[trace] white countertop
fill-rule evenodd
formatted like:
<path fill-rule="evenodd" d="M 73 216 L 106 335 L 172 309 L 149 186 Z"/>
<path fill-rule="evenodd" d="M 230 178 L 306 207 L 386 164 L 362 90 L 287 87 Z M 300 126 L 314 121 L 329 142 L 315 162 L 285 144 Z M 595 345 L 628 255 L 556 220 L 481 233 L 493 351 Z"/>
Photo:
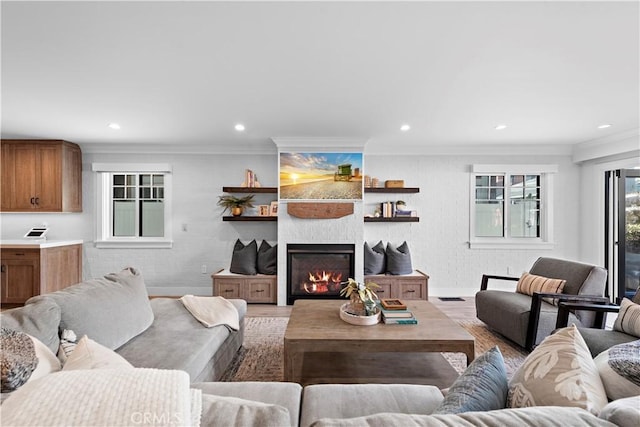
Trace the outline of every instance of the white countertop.
<path fill-rule="evenodd" d="M 30 249 L 47 248 L 72 245 L 83 244 L 83 240 L 55 240 L 33 239 L 17 239 L 13 240 L 4 240 L 0 241 L 0 248 L 5 249 Z"/>

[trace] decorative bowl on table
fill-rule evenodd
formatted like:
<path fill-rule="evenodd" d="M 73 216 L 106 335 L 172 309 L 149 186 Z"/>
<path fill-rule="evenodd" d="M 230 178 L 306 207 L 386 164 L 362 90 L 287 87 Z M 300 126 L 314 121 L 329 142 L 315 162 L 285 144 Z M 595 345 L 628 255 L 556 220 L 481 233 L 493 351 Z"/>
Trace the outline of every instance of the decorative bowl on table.
<path fill-rule="evenodd" d="M 380 311 L 376 309 L 375 313 L 371 315 L 362 315 L 356 314 L 351 312 L 351 303 L 345 303 L 340 307 L 339 314 L 341 319 L 346 322 L 355 325 L 361 326 L 365 326 L 374 325 L 380 322 Z"/>

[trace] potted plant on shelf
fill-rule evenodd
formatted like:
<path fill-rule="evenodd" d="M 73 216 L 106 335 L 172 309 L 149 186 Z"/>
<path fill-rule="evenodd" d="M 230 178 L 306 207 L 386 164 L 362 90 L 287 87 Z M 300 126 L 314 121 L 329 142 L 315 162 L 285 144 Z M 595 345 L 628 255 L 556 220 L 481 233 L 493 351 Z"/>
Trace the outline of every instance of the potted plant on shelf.
<path fill-rule="evenodd" d="M 249 208 L 254 207 L 252 203 L 254 198 L 254 194 L 252 194 L 242 197 L 238 197 L 231 195 L 227 195 L 219 196 L 218 205 L 224 207 L 223 213 L 228 210 L 234 216 L 240 216 L 242 213 L 244 208 Z"/>

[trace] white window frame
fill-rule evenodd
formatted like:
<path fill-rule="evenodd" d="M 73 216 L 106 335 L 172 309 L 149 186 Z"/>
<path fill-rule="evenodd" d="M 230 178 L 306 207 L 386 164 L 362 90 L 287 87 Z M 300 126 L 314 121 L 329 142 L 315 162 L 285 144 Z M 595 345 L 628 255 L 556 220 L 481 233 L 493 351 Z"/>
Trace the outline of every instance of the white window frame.
<path fill-rule="evenodd" d="M 553 203 L 554 195 L 553 181 L 554 174 L 558 172 L 558 166 L 541 164 L 531 165 L 517 165 L 473 164 L 470 176 L 470 229 L 469 248 L 474 249 L 553 249 L 555 245 L 554 238 Z M 475 181 L 477 175 L 540 175 L 540 238 L 520 237 L 515 238 L 509 237 L 475 237 Z M 504 223 L 504 235 L 508 236 L 507 229 L 509 222 L 506 217 Z M 508 198 L 506 190 L 504 200 L 507 208 Z"/>
<path fill-rule="evenodd" d="M 168 164 L 155 164 L 133 163 L 128 164 L 118 163 L 92 163 L 92 171 L 96 173 L 95 181 L 96 187 L 96 230 L 95 247 L 100 248 L 171 248 L 173 243 L 172 236 L 172 167 Z M 135 236 L 119 237 L 112 236 L 112 181 L 111 177 L 115 173 L 141 174 L 148 173 L 164 173 L 164 237 L 139 237 Z"/>

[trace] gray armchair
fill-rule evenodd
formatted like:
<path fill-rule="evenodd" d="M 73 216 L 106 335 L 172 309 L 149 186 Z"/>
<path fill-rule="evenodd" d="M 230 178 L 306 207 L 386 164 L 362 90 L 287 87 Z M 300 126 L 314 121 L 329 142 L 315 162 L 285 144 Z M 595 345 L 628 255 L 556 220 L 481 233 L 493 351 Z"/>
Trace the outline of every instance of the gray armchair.
<path fill-rule="evenodd" d="M 587 302 L 606 305 L 609 301 L 604 295 L 606 285 L 607 271 L 601 267 L 560 259 L 539 257 L 528 273 L 551 278 L 567 280 L 562 294 L 535 293 L 531 296 L 510 291 L 487 289 L 491 279 L 518 281 L 518 277 L 483 275 L 480 290 L 475 297 L 477 317 L 490 328 L 530 351 L 556 328 L 558 307 L 543 300 L 551 298 L 557 301 L 578 302 Z M 603 327 L 602 318 L 589 311 L 577 310 L 568 314 L 568 320 L 580 327 Z"/>

